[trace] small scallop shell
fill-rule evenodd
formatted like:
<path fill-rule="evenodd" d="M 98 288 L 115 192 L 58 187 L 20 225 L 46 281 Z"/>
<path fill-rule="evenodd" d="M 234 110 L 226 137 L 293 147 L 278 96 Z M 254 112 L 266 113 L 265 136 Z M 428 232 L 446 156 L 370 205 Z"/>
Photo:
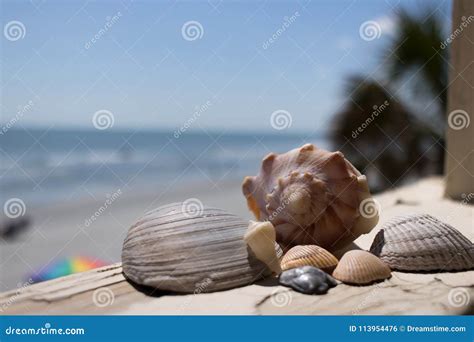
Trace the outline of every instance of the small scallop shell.
<path fill-rule="evenodd" d="M 390 278 L 391 274 L 390 268 L 382 261 L 374 255 L 366 251 L 360 250 L 351 250 L 344 254 L 333 273 L 333 277 L 345 283 L 351 284 L 364 285 Z"/>
<path fill-rule="evenodd" d="M 281 261 L 281 266 L 282 270 L 286 270 L 303 266 L 313 266 L 322 270 L 326 272 L 332 272 L 338 263 L 338 259 L 333 255 L 329 252 L 323 248 L 316 245 L 300 245 L 292 248 L 284 255 Z"/>
<path fill-rule="evenodd" d="M 472 242 L 453 227 L 427 214 L 414 214 L 397 217 L 383 225 L 381 230 L 377 234 L 371 246 L 370 251 L 379 257 L 394 270 L 430 272 L 435 271 L 458 271 L 474 269 L 474 246 Z"/>
<path fill-rule="evenodd" d="M 212 292 L 247 285 L 272 273 L 265 263 L 260 260 L 245 241 L 244 236 L 248 230 L 249 223 L 223 210 L 214 208 L 204 207 L 197 213 L 187 213 L 183 203 L 174 203 L 159 208 L 148 213 L 131 227 L 124 242 L 122 252 L 122 261 L 123 271 L 126 277 L 139 284 L 153 287 L 157 289 L 188 293 L 198 292 Z"/>

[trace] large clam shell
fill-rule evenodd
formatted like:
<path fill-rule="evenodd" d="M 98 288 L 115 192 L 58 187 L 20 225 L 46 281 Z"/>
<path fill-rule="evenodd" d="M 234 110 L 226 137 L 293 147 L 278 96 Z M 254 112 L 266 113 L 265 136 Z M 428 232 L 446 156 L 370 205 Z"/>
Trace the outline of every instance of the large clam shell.
<path fill-rule="evenodd" d="M 249 284 L 260 278 L 271 274 L 271 270 L 261 261 L 257 258 L 252 250 L 244 240 L 249 223 L 223 210 L 209 207 L 204 207 L 198 212 L 187 213 L 183 203 L 174 203 L 159 208 L 147 214 L 131 227 L 123 244 L 122 257 L 123 271 L 126 277 L 139 284 L 154 287 L 158 289 L 189 293 L 196 292 L 209 292 L 237 287 Z"/>
<path fill-rule="evenodd" d="M 245 178 L 242 187 L 249 208 L 258 220 L 269 220 L 274 226 L 277 233 L 277 240 L 285 251 L 296 245 L 315 244 L 332 251 L 342 248 L 362 234 L 369 232 L 378 222 L 377 208 L 371 197 L 366 178 L 350 162 L 346 160 L 341 152 L 331 152 L 320 149 L 310 144 L 301 147 L 279 155 L 272 153 L 264 157 L 259 175 Z"/>
<path fill-rule="evenodd" d="M 322 247 L 315 245 L 299 245 L 291 248 L 283 257 L 281 261 L 281 270 L 286 270 L 303 266 L 312 266 L 320 269 L 326 272 L 331 273 L 338 263 L 338 259 L 333 255 Z"/>
<path fill-rule="evenodd" d="M 345 253 L 340 260 L 332 275 L 336 279 L 349 284 L 364 285 L 389 278 L 391 274 L 390 268 L 382 261 L 374 255 L 366 251 L 360 250 L 352 250 Z"/>
<path fill-rule="evenodd" d="M 453 227 L 427 214 L 413 214 L 395 218 L 384 224 L 382 228 L 373 241 L 370 251 L 379 257 L 394 270 L 405 271 L 458 271 L 474 269 L 474 245 L 470 240 Z"/>

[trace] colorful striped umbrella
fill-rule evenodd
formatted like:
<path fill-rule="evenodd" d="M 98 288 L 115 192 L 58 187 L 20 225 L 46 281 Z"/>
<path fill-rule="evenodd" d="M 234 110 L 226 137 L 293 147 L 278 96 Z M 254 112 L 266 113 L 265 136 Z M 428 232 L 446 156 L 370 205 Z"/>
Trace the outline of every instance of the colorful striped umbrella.
<path fill-rule="evenodd" d="M 52 279 L 63 276 L 75 273 L 82 272 L 107 265 L 107 263 L 98 259 L 91 258 L 89 257 L 79 256 L 64 259 L 54 263 L 48 265 L 35 273 L 30 277 L 34 283 Z"/>

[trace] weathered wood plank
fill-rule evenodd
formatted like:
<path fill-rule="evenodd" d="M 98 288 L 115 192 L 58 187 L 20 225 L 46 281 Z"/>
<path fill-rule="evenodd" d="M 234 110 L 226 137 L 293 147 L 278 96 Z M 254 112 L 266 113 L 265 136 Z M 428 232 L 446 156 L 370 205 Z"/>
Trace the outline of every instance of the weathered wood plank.
<path fill-rule="evenodd" d="M 474 271 L 453 273 L 431 274 L 422 274 L 394 272 L 392 278 L 381 283 L 363 287 L 340 285 L 330 290 L 326 296 L 307 296 L 278 285 L 273 278 L 252 285 L 226 291 L 205 294 L 175 295 L 155 293 L 151 295 L 136 289 L 123 276 L 120 263 L 108 266 L 78 274 L 68 276 L 0 294 L 0 308 L 3 314 L 183 314 L 359 314 L 474 314 Z M 465 234 L 469 239 L 474 240 L 474 211 L 473 206 L 441 198 L 444 190 L 442 180 L 432 178 L 411 186 L 388 192 L 376 197 L 382 207 L 381 218 L 382 222 L 396 215 L 412 212 L 427 212 L 453 225 Z M 368 248 L 380 225 L 373 232 L 359 238 L 356 242 L 361 248 Z"/>

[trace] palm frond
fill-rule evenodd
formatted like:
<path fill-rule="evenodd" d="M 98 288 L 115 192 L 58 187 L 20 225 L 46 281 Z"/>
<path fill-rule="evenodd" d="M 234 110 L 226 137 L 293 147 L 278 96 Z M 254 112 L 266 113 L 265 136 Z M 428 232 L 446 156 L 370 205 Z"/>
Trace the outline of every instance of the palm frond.
<path fill-rule="evenodd" d="M 432 96 L 437 98 L 440 104 L 441 109 L 445 109 L 447 92 L 446 91 L 448 78 L 447 71 L 448 49 L 440 49 L 445 36 L 442 21 L 435 15 L 435 11 L 426 10 L 427 16 L 410 14 L 401 8 L 397 13 L 397 28 L 396 35 L 393 39 L 383 55 L 387 63 L 387 75 L 389 79 L 395 80 L 399 80 L 403 78 L 422 78 L 427 90 L 430 91 Z M 414 91 L 420 90 L 424 88 L 415 87 Z"/>

